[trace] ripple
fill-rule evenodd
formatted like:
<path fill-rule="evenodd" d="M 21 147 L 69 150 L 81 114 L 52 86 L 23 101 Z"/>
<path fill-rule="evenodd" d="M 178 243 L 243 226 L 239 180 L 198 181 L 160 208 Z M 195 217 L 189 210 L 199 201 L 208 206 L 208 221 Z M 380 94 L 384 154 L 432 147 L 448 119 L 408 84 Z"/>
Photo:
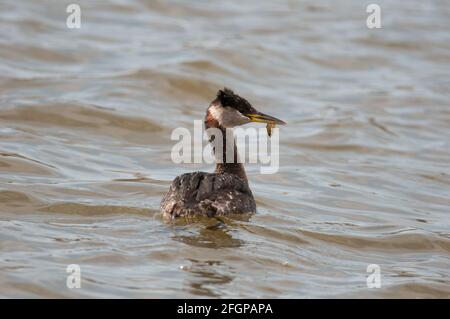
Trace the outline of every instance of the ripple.
<path fill-rule="evenodd" d="M 157 123 L 136 117 L 132 117 L 115 114 L 99 108 L 83 106 L 71 104 L 63 105 L 24 106 L 6 110 L 0 111 L 0 120 L 7 121 L 12 121 L 16 123 L 29 122 L 45 125 L 68 127 L 98 129 L 102 128 L 106 131 L 111 131 L 114 129 L 125 129 L 131 131 L 147 133 L 161 130 L 161 128 Z"/>
<path fill-rule="evenodd" d="M 333 234 L 328 234 L 313 232 L 302 230 L 301 233 L 311 238 L 358 249 L 371 249 L 383 251 L 387 250 L 412 251 L 441 251 L 449 253 L 450 251 L 450 239 L 440 237 L 433 235 L 429 235 L 418 233 L 406 233 L 395 235 L 389 235 L 371 239 L 357 236 L 348 236 Z"/>
<path fill-rule="evenodd" d="M 46 206 L 40 209 L 40 211 L 45 212 L 65 214 L 86 215 L 90 216 L 101 215 L 118 215 L 125 214 L 140 215 L 151 216 L 149 215 L 159 212 L 157 211 L 151 211 L 147 209 L 128 207 L 119 206 L 103 205 L 100 206 L 96 205 L 88 205 L 76 203 L 57 203 Z"/>
<path fill-rule="evenodd" d="M 66 29 L 64 6 L 54 0 L 46 2 L 3 0 L 0 12 L 0 64 L 2 93 L 0 97 L 0 297 L 97 298 L 111 297 L 164 298 L 216 297 L 221 298 L 296 298 L 303 297 L 364 298 L 445 298 L 449 296 L 450 227 L 448 223 L 450 142 L 448 76 L 448 2 L 386 2 L 382 9 L 390 14 L 379 31 L 365 28 L 364 8 L 355 0 L 338 6 L 280 2 L 241 1 L 188 3 L 161 1 L 107 2 L 79 0 L 83 11 L 82 29 Z M 160 199 L 175 175 L 192 170 L 213 171 L 212 165 L 175 165 L 169 157 L 173 144 L 169 136 L 174 127 L 191 127 L 192 119 L 202 119 L 207 106 L 219 88 L 230 87 L 249 99 L 257 109 L 287 120 L 289 124 L 280 130 L 280 170 L 274 175 L 259 174 L 259 165 L 248 165 L 247 173 L 258 207 L 257 215 L 213 219 L 164 220 L 158 208 Z M 72 292 L 65 288 L 66 266 L 75 262 L 82 266 L 83 288 Z M 367 265 L 380 264 L 382 275 L 382 289 L 366 289 Z"/>

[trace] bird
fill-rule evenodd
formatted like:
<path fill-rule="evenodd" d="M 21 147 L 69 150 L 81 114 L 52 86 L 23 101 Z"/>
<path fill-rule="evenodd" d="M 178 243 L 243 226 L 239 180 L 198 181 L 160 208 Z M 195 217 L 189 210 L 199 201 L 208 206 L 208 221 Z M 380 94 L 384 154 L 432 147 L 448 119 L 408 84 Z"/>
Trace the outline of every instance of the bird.
<path fill-rule="evenodd" d="M 233 136 L 232 143 L 227 143 L 227 137 L 226 130 L 252 122 L 266 123 L 269 136 L 274 125 L 285 125 L 284 121 L 258 111 L 244 98 L 235 93 L 229 88 L 219 89 L 214 99 L 207 108 L 204 122 L 207 133 L 211 129 L 217 129 L 221 131 L 222 143 L 218 143 L 220 138 L 215 139 L 215 135 L 209 135 L 216 161 L 216 165 L 214 173 L 202 172 L 186 173 L 176 177 L 171 184 L 169 189 L 161 201 L 160 208 L 165 218 L 174 219 L 178 217 L 191 217 L 195 216 L 218 217 L 236 214 L 256 213 L 256 204 L 250 188 L 243 164 L 238 162 L 237 147 Z M 226 154 L 231 148 L 235 149 L 233 159 L 226 158 Z M 222 146 L 222 152 L 217 152 L 215 145 Z"/>

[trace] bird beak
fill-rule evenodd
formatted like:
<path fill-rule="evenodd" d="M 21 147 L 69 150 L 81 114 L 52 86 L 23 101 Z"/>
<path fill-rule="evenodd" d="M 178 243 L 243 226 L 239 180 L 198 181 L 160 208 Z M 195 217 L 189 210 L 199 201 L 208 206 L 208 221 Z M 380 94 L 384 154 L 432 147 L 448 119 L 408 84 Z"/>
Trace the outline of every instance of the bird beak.
<path fill-rule="evenodd" d="M 256 113 L 249 114 L 245 114 L 250 120 L 252 122 L 256 122 L 276 125 L 283 125 L 287 124 L 283 121 L 279 119 L 274 117 L 260 112 L 256 112 Z"/>

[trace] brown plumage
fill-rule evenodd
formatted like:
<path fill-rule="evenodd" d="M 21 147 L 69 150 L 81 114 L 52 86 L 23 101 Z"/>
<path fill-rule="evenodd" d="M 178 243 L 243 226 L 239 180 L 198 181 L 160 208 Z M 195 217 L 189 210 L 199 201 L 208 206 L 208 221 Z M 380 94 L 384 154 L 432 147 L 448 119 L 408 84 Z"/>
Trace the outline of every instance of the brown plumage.
<path fill-rule="evenodd" d="M 222 131 L 223 158 L 222 163 L 218 160 L 214 173 L 198 172 L 183 174 L 175 178 L 166 194 L 161 201 L 161 209 L 165 217 L 175 218 L 182 216 L 190 216 L 199 215 L 212 217 L 233 214 L 252 213 L 256 212 L 256 204 L 249 186 L 244 166 L 237 162 L 238 155 L 234 139 L 231 144 L 234 149 L 234 157 L 232 162 L 226 162 L 227 142 L 226 129 L 245 124 L 253 121 L 276 124 L 286 124 L 282 121 L 259 112 L 251 106 L 249 102 L 236 94 L 231 90 L 226 88 L 218 91 L 216 98 L 210 103 L 205 116 L 205 128 L 216 128 Z M 214 145 L 214 135 L 209 140 Z M 215 154 L 217 149 L 213 147 Z"/>

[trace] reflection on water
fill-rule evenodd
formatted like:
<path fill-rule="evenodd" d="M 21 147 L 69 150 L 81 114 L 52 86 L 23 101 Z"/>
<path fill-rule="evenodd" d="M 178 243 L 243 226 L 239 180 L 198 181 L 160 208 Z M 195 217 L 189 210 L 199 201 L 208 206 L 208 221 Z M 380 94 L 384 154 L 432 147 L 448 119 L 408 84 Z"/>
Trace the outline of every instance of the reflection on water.
<path fill-rule="evenodd" d="M 187 267 L 182 267 L 183 270 L 189 271 L 192 276 L 191 278 L 187 278 L 187 284 L 190 288 L 186 289 L 191 293 L 198 296 L 219 297 L 221 296 L 220 292 L 220 288 L 225 286 L 231 282 L 234 278 L 230 276 L 220 272 L 220 268 L 223 267 L 221 261 L 208 261 L 188 260 L 192 263 Z M 219 290 L 217 293 L 214 291 Z"/>
<path fill-rule="evenodd" d="M 358 1 L 297 2 L 288 0 L 275 2 L 161 1 L 78 1 L 82 9 L 82 29 L 66 29 L 66 4 L 55 0 L 18 2 L 9 0 L 0 3 L 0 297 L 168 297 L 264 297 L 450 297 L 450 235 L 449 228 L 450 188 L 449 30 L 450 4 L 444 1 L 378 2 L 382 9 L 382 29 L 367 30 L 365 5 Z M 280 171 L 274 175 L 260 175 L 258 165 L 247 165 L 247 171 L 258 208 L 257 215 L 230 218 L 165 221 L 158 210 L 160 200 L 174 176 L 193 170 L 211 171 L 210 165 L 174 165 L 170 159 L 171 133 L 175 127 L 192 127 L 193 120 L 202 119 L 207 105 L 218 89 L 227 85 L 250 100 L 262 111 L 287 119 L 290 125 L 280 128 Z M 78 263 L 82 270 L 82 289 L 66 289 L 66 266 Z M 380 265 L 382 288 L 368 290 L 366 282 L 368 264 Z"/>
<path fill-rule="evenodd" d="M 223 226 L 219 224 L 203 227 L 197 233 L 186 235 L 176 235 L 172 237 L 173 239 L 189 245 L 208 248 L 216 248 L 214 249 L 229 247 L 229 248 L 241 246 L 241 241 L 232 237 L 229 230 L 223 229 Z M 191 224 L 188 228 L 192 228 Z M 188 233 L 193 231 L 189 230 Z"/>

